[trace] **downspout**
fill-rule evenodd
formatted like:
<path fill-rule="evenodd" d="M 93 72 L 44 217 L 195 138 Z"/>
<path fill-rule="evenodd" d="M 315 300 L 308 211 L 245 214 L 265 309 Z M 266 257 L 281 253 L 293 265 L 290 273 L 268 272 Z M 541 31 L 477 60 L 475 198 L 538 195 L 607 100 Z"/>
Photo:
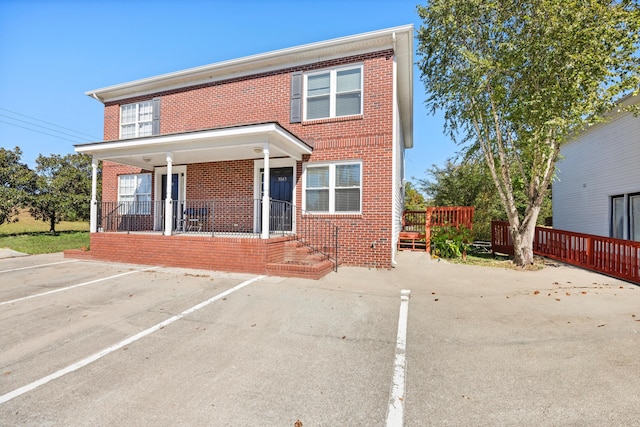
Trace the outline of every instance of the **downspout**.
<path fill-rule="evenodd" d="M 398 137 L 396 128 L 397 124 L 397 82 L 396 41 L 396 33 L 392 32 L 392 41 L 394 53 L 393 63 L 392 84 L 393 93 L 392 94 L 392 178 L 392 214 L 391 219 L 392 223 L 391 232 L 392 230 L 391 253 L 391 262 L 392 266 L 397 266 L 397 246 L 396 221 L 397 186 L 396 178 L 398 165 L 397 164 L 397 139 Z"/>
<path fill-rule="evenodd" d="M 102 100 L 97 96 L 95 92 L 91 94 L 91 96 L 98 101 L 102 103 Z"/>

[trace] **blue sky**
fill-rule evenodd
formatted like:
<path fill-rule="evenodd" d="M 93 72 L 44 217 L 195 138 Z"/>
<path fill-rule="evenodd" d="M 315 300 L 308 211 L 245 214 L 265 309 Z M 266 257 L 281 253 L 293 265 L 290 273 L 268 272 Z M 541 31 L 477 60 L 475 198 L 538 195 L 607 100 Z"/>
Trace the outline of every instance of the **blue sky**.
<path fill-rule="evenodd" d="M 103 105 L 83 94 L 89 90 L 221 61 L 324 40 L 407 24 L 421 25 L 415 9 L 418 1 L 394 0 L 352 0 L 198 1 L 186 0 L 173 2 L 145 0 L 116 1 L 48 0 L 0 0 L 0 146 L 11 149 L 18 145 L 23 151 L 22 161 L 32 166 L 38 154 L 65 154 L 73 152 L 73 144 L 102 140 Z M 441 165 L 457 151 L 456 145 L 443 135 L 443 115 L 431 116 L 424 107 L 424 89 L 416 67 L 414 74 L 414 148 L 407 151 L 406 179 L 425 177 L 424 171 L 433 164 Z M 28 130 L 24 127 L 61 137 L 65 139 Z"/>

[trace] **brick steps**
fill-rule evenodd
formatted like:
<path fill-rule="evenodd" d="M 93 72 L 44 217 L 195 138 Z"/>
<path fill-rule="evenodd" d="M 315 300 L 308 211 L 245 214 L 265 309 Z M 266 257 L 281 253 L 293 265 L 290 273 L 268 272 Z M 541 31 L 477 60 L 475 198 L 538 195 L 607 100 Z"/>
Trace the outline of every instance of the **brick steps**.
<path fill-rule="evenodd" d="M 267 264 L 266 268 L 269 275 L 306 278 L 317 280 L 332 271 L 334 267 L 334 263 L 325 256 L 314 252 L 309 248 L 296 241 L 290 241 L 285 243 L 284 252 L 284 258 L 282 262 L 272 263 Z"/>

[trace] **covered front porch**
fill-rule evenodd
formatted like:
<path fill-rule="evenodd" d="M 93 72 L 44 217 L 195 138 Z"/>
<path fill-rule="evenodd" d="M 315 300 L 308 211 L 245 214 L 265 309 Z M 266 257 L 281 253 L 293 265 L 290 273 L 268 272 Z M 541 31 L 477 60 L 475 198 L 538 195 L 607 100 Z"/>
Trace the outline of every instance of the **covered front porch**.
<path fill-rule="evenodd" d="M 76 146 L 76 151 L 92 155 L 93 174 L 91 209 L 91 256 L 110 260 L 261 273 L 269 273 L 287 266 L 321 264 L 321 269 L 326 269 L 326 260 L 333 270 L 338 266 L 338 228 L 320 216 L 311 214 L 296 206 L 297 184 L 303 156 L 311 154 L 312 148 L 276 123 L 259 124 L 87 144 Z M 98 201 L 97 174 L 99 161 L 107 162 L 112 167 L 106 182 L 103 174 L 103 200 Z M 302 276 L 307 277 L 307 272 L 302 268 Z"/>

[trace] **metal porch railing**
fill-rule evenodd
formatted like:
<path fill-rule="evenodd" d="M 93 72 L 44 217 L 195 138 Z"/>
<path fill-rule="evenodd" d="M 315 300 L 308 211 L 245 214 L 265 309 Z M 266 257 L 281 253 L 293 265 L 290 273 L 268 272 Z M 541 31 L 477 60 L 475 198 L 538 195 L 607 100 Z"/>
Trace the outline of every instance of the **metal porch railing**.
<path fill-rule="evenodd" d="M 175 234 L 192 234 L 235 237 L 259 237 L 262 226 L 262 203 L 261 199 L 244 198 L 173 201 L 172 226 Z M 290 236 L 314 252 L 325 256 L 334 263 L 334 271 L 338 269 L 338 227 L 320 216 L 308 212 L 286 201 L 271 200 L 269 226 L 271 236 Z M 98 204 L 98 232 L 165 232 L 165 201 L 151 202 L 103 202 Z"/>

